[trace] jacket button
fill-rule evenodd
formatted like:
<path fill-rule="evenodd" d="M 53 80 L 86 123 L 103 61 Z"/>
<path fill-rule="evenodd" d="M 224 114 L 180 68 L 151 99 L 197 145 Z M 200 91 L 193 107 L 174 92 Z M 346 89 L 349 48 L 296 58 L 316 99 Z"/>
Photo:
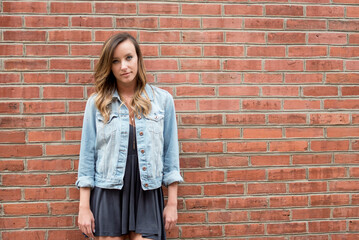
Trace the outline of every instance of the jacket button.
<path fill-rule="evenodd" d="M 139 114 L 137 118 L 140 119 L 141 119 L 141 116 Z"/>
<path fill-rule="evenodd" d="M 144 154 L 145 150 L 144 151 L 142 148 L 141 153 Z"/>
<path fill-rule="evenodd" d="M 140 134 L 141 137 L 143 134 L 142 130 L 139 134 Z"/>
<path fill-rule="evenodd" d="M 144 186 L 147 188 L 148 186 L 147 182 Z"/>
<path fill-rule="evenodd" d="M 148 168 L 144 167 L 142 169 L 143 171 L 147 171 L 145 170 Z"/>

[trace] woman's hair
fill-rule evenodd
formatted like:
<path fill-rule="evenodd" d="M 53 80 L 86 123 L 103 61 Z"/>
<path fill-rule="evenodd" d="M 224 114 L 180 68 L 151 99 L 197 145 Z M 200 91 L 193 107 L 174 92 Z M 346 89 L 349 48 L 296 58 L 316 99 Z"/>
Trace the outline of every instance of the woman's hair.
<path fill-rule="evenodd" d="M 109 106 L 112 101 L 112 97 L 113 93 L 116 89 L 116 79 L 111 69 L 115 48 L 121 43 L 129 39 L 133 44 L 135 48 L 138 59 L 138 70 L 135 79 L 137 82 L 133 99 L 131 103 L 131 107 L 136 115 L 141 114 L 147 115 L 151 110 L 151 103 L 145 90 L 145 86 L 147 81 L 143 58 L 139 45 L 134 37 L 127 33 L 119 33 L 112 36 L 104 43 L 98 64 L 97 62 L 94 75 L 95 81 L 95 90 L 97 94 L 95 99 L 95 103 L 102 116 L 104 117 L 104 122 L 108 122 L 110 114 L 110 110 Z M 140 94 L 145 93 L 146 98 Z"/>

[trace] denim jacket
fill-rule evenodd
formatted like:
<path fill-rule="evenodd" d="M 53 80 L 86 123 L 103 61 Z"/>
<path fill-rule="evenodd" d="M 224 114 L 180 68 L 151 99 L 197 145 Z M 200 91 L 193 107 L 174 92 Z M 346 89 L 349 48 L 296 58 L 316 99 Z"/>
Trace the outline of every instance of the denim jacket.
<path fill-rule="evenodd" d="M 95 104 L 95 94 L 90 97 L 87 102 L 84 115 L 83 124 L 78 173 L 78 179 L 75 184 L 79 187 L 98 187 L 112 189 L 122 189 L 127 157 L 129 133 L 129 113 L 127 108 L 121 101 L 117 91 L 113 92 L 113 100 L 110 105 L 111 111 L 108 123 L 104 124 L 103 118 Z M 162 184 L 166 186 L 174 182 L 182 182 L 183 180 L 180 174 L 179 165 L 179 155 L 176 118 L 173 99 L 171 95 L 166 91 L 156 87 L 146 84 L 145 89 L 152 105 L 151 111 L 148 116 L 139 115 L 135 119 L 139 167 L 142 190 L 147 190 L 159 188 Z"/>

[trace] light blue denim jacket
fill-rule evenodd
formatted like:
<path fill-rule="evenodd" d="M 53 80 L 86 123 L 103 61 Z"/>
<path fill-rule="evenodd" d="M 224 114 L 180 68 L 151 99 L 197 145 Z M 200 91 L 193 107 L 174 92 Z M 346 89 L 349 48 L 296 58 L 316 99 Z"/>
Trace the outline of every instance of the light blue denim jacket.
<path fill-rule="evenodd" d="M 98 187 L 112 189 L 122 189 L 126 163 L 128 147 L 129 131 L 129 116 L 127 107 L 122 103 L 116 90 L 113 95 L 113 100 L 111 104 L 111 111 L 109 122 L 104 125 L 103 118 L 95 104 L 95 94 L 90 97 L 87 102 L 84 115 L 81 143 L 77 185 L 79 187 Z M 174 182 L 182 182 L 183 180 L 180 174 L 179 165 L 179 157 L 178 142 L 176 118 L 173 99 L 171 95 L 166 91 L 148 84 L 144 87 L 152 105 L 151 113 L 147 116 L 138 116 L 135 120 L 139 167 L 142 189 L 147 190 L 159 188 L 162 184 L 166 186 Z"/>

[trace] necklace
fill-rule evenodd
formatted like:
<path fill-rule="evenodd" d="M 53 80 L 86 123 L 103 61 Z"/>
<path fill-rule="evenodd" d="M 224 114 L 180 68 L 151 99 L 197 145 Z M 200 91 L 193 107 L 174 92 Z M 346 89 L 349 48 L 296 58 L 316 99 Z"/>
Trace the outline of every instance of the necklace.
<path fill-rule="evenodd" d="M 129 116 L 130 124 L 134 126 L 135 126 L 134 115 L 133 109 L 131 107 L 131 103 L 133 99 L 133 97 L 128 97 L 120 96 L 121 100 L 126 106 L 127 107 L 129 112 Z"/>

